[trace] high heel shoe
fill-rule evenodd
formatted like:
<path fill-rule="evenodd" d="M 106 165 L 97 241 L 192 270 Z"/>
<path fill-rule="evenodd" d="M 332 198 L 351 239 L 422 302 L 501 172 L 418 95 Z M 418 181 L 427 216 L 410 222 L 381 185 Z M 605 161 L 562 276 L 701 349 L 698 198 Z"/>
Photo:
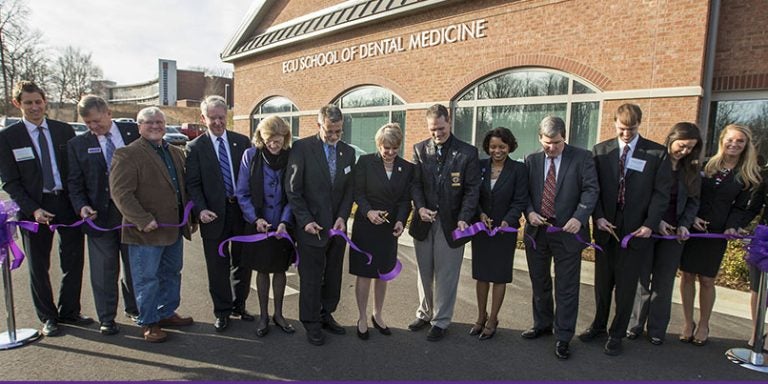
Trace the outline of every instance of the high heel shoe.
<path fill-rule="evenodd" d="M 679 337 L 679 341 L 685 343 L 689 343 L 693 341 L 696 328 L 696 323 L 692 321 L 692 327 L 691 334 L 688 336 L 681 334 Z"/>
<path fill-rule="evenodd" d="M 699 339 L 694 337 L 691 342 L 693 345 L 698 346 L 703 346 L 707 344 L 709 336 L 709 328 L 707 328 L 707 330 L 706 337 L 703 339 Z"/>
<path fill-rule="evenodd" d="M 476 336 L 480 334 L 483 330 L 486 324 L 488 317 L 487 313 L 486 313 L 482 322 L 475 322 L 473 326 L 470 328 L 469 333 L 470 336 Z"/>
<path fill-rule="evenodd" d="M 369 338 L 369 332 L 366 328 L 366 331 L 361 333 L 359 325 L 360 323 L 358 320 L 356 329 L 358 338 L 359 338 L 362 340 L 368 340 Z"/>
<path fill-rule="evenodd" d="M 269 319 L 267 318 L 266 322 L 265 322 L 263 327 L 257 327 L 255 333 L 257 337 L 262 337 L 266 336 L 269 332 Z"/>
<path fill-rule="evenodd" d="M 387 327 L 383 327 L 378 324 L 374 316 L 371 316 L 371 318 L 373 325 L 381 334 L 386 335 L 388 336 L 392 334 L 391 330 Z"/>
<path fill-rule="evenodd" d="M 279 327 L 282 331 L 288 334 L 291 334 L 295 332 L 295 328 L 289 323 L 286 321 L 285 325 L 279 324 L 274 315 L 272 319 L 274 323 L 274 324 Z"/>
<path fill-rule="evenodd" d="M 495 335 L 499 321 L 497 319 L 491 328 L 487 324 L 484 328 L 483 331 L 479 336 L 479 340 L 486 340 L 491 338 Z M 486 331 L 490 331 L 489 333 Z"/>

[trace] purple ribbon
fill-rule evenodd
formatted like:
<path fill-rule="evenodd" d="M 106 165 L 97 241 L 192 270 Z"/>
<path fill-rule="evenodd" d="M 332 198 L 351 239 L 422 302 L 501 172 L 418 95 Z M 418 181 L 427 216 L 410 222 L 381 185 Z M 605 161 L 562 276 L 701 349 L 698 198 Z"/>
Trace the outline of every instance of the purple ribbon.
<path fill-rule="evenodd" d="M 344 231 L 333 229 L 329 229 L 329 237 L 338 236 L 345 240 L 350 247 L 351 248 L 364 255 L 368 258 L 368 262 L 365 264 L 370 265 L 373 259 L 373 255 L 361 249 L 348 237 Z M 384 273 L 377 271 L 380 279 L 384 281 L 388 281 L 392 280 L 398 276 L 402 270 L 402 265 L 399 260 L 396 260 L 396 263 L 394 267 L 391 271 Z"/>
<path fill-rule="evenodd" d="M 465 230 L 456 229 L 451 233 L 453 240 L 456 241 L 462 238 L 475 236 L 477 234 L 484 231 L 490 237 L 496 236 L 499 233 L 519 233 L 518 229 L 511 227 L 497 227 L 489 230 L 483 222 L 477 222 L 467 227 Z M 526 234 L 525 235 L 531 242 L 532 249 L 536 249 L 536 242 L 530 235 Z"/>
<path fill-rule="evenodd" d="M 746 261 L 757 268 L 763 273 L 768 272 L 768 226 L 764 225 L 758 225 L 755 229 L 754 235 L 751 238 L 751 242 L 746 246 L 747 254 L 745 258 Z"/>
<path fill-rule="evenodd" d="M 25 257 L 24 253 L 18 246 L 13 239 L 13 235 L 16 231 L 16 226 L 34 233 L 38 232 L 38 223 L 27 221 L 8 220 L 9 217 L 13 217 L 19 209 L 15 202 L 11 201 L 0 201 L 0 264 L 4 263 L 8 255 L 8 249 L 10 249 L 13 259 L 9 269 L 16 269 L 21 265 Z"/>
<path fill-rule="evenodd" d="M 226 257 L 224 249 L 227 244 L 231 242 L 245 242 L 250 243 L 259 242 L 271 237 L 279 239 L 287 239 L 290 243 L 294 250 L 294 255 L 295 259 L 294 266 L 298 266 L 299 262 L 299 254 L 294 241 L 288 233 L 266 232 L 268 233 L 260 233 L 249 235 L 243 235 L 230 237 L 219 244 L 218 251 L 219 256 Z"/>
<path fill-rule="evenodd" d="M 581 243 L 585 245 L 601 252 L 604 252 L 602 248 L 598 245 L 594 243 L 585 240 L 577 233 L 572 234 L 576 240 Z M 562 232 L 566 233 L 562 227 L 548 226 L 546 231 L 549 233 L 553 233 Z"/>
<path fill-rule="evenodd" d="M 692 233 L 687 236 L 690 238 L 722 239 L 728 240 L 737 239 L 749 239 L 753 238 L 752 236 L 730 235 L 719 233 Z M 677 240 L 679 236 L 675 235 L 662 235 L 652 234 L 650 237 L 652 238 L 666 240 Z M 628 242 L 635 236 L 630 233 L 623 237 L 620 244 L 622 248 L 628 248 Z"/>
<path fill-rule="evenodd" d="M 59 228 L 74 228 L 85 224 L 97 231 L 106 232 L 126 228 L 137 227 L 136 224 L 122 224 L 112 228 L 103 228 L 96 225 L 90 217 L 88 217 L 77 221 L 71 224 L 53 224 L 48 226 L 50 231 L 53 232 Z M 191 211 L 194 206 L 193 201 L 189 200 L 185 206 L 183 218 L 179 224 L 173 224 L 159 223 L 157 228 L 165 228 L 170 227 L 181 228 L 188 224 L 191 215 Z"/>

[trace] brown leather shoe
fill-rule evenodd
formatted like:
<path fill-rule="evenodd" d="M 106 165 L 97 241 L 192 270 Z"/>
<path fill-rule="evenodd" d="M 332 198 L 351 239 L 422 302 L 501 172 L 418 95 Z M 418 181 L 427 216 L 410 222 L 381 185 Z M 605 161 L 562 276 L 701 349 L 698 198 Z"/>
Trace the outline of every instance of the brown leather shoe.
<path fill-rule="evenodd" d="M 165 319 L 160 320 L 158 324 L 161 327 L 186 326 L 192 325 L 194 322 L 192 317 L 181 317 L 178 313 L 174 313 L 173 315 Z"/>
<path fill-rule="evenodd" d="M 143 326 L 143 331 L 144 339 L 149 342 L 153 343 L 157 343 L 164 342 L 167 338 L 167 333 L 164 332 L 159 325 L 156 324 L 148 326 Z"/>

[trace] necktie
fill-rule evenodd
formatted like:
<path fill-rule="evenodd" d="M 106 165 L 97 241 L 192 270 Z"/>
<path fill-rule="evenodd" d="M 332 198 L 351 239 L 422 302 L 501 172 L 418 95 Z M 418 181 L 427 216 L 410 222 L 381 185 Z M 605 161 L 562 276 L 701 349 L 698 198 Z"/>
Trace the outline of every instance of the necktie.
<path fill-rule="evenodd" d="M 219 164 L 227 196 L 228 197 L 234 196 L 234 192 L 232 178 L 231 174 L 229 157 L 226 150 L 225 143 L 222 137 L 217 138 L 218 144 L 218 154 Z"/>
<path fill-rule="evenodd" d="M 330 145 L 326 145 L 326 155 L 332 184 L 335 180 L 336 168 L 336 157 L 335 146 Z"/>
<path fill-rule="evenodd" d="M 619 178 L 619 186 L 618 197 L 617 201 L 619 209 L 623 209 L 625 201 L 625 180 L 626 172 L 625 172 L 627 157 L 630 149 L 630 145 L 625 145 L 621 156 L 619 162 L 619 169 L 620 173 Z"/>
<path fill-rule="evenodd" d="M 437 161 L 437 176 L 439 177 L 441 174 L 443 163 L 442 149 L 442 145 L 437 145 L 436 147 Z"/>
<path fill-rule="evenodd" d="M 48 142 L 44 133 L 45 127 L 38 127 L 38 143 L 40 150 L 40 158 L 43 175 L 43 188 L 50 192 L 54 191 L 55 184 Z"/>
<path fill-rule="evenodd" d="M 107 132 L 105 135 L 106 142 L 106 146 L 105 157 L 108 173 L 111 165 L 112 158 L 116 149 L 114 143 L 111 138 L 112 136 L 111 132 Z"/>
<path fill-rule="evenodd" d="M 555 211 L 554 206 L 556 187 L 556 166 L 554 161 L 555 157 L 549 157 L 550 163 L 548 171 L 546 176 L 545 181 L 541 205 L 541 212 L 543 217 L 550 218 L 555 217 Z"/>

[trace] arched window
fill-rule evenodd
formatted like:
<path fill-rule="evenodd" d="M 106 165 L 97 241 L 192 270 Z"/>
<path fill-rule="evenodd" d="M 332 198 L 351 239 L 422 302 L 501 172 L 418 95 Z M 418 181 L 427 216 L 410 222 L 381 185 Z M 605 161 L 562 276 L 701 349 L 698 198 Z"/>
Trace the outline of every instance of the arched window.
<path fill-rule="evenodd" d="M 405 106 L 402 100 L 387 89 L 376 86 L 362 86 L 348 92 L 333 102 L 342 109 L 344 114 L 343 135 L 343 140 L 347 143 L 357 147 L 366 153 L 373 153 L 377 151 L 374 140 L 375 134 L 380 127 L 391 122 L 398 122 L 405 138 L 406 129 L 405 124 Z M 404 138 L 401 147 L 400 153 L 403 154 Z"/>
<path fill-rule="evenodd" d="M 538 68 L 526 68 L 506 71 L 481 80 L 471 86 L 455 101 L 454 122 L 454 134 L 463 140 L 480 147 L 485 135 L 490 129 L 503 126 L 512 130 L 518 143 L 518 148 L 512 156 L 516 159 L 522 159 L 529 154 L 538 151 L 541 147 L 538 141 L 538 125 L 545 116 L 552 115 L 562 118 L 566 123 L 567 143 L 590 150 L 597 138 L 601 103 L 598 90 L 572 75 L 558 71 Z M 487 156 L 481 150 L 481 158 Z"/>
<path fill-rule="evenodd" d="M 252 137 L 260 121 L 269 116 L 276 114 L 284 119 L 290 126 L 293 137 L 298 137 L 299 129 L 299 112 L 296 106 L 288 99 L 284 97 L 277 96 L 271 97 L 258 104 L 254 109 L 251 115 L 251 123 L 250 132 Z"/>

